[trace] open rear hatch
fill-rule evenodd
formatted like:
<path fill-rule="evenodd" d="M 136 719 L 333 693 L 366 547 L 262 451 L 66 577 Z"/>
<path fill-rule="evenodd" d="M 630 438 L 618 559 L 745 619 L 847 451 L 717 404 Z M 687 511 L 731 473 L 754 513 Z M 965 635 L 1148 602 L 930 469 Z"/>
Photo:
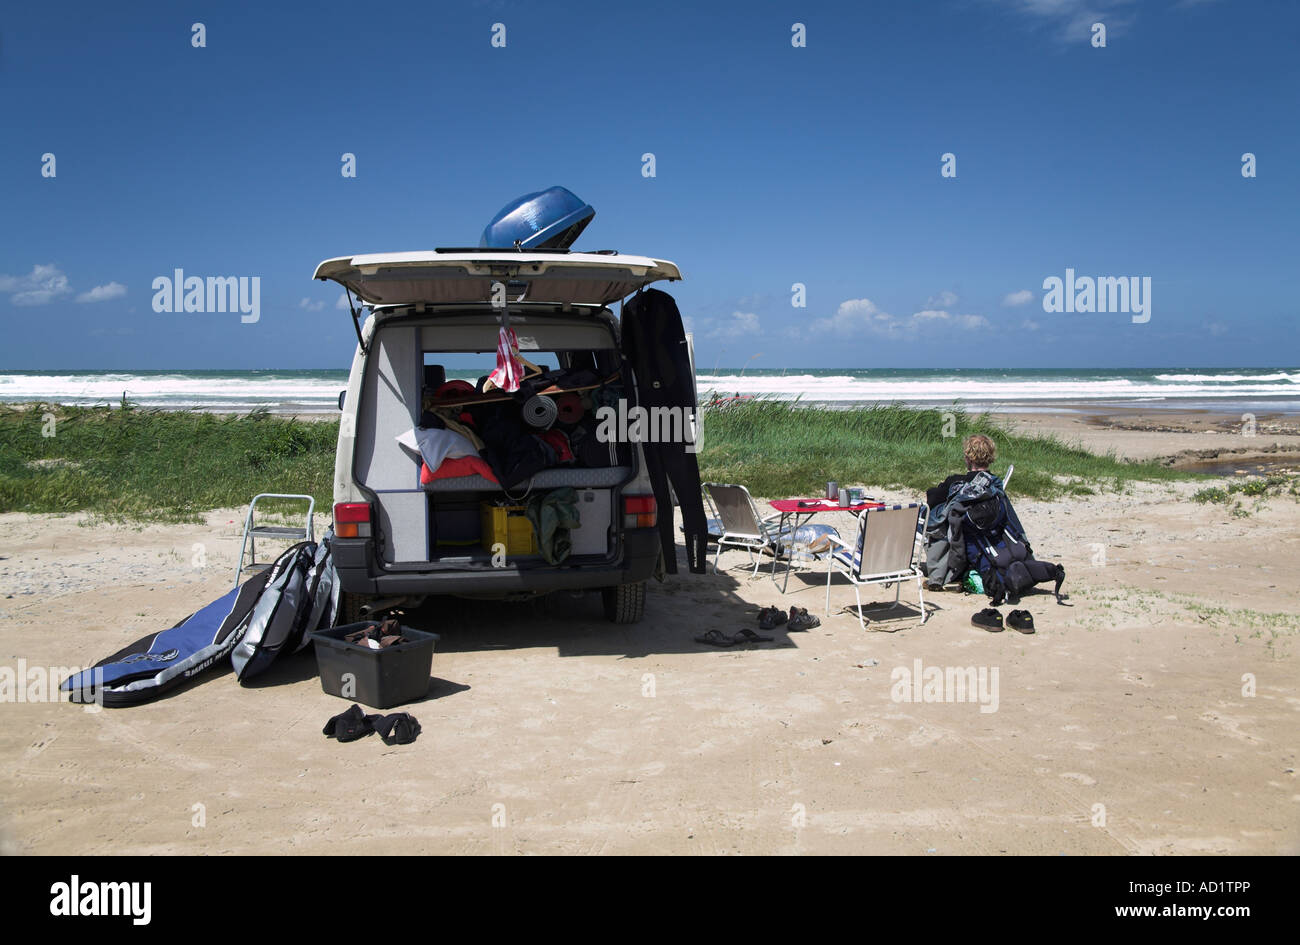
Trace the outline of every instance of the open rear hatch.
<path fill-rule="evenodd" d="M 601 253 L 531 252 L 480 250 L 434 251 L 360 255 L 326 260 L 319 265 L 313 278 L 337 282 L 366 304 L 375 305 L 485 303 L 493 300 L 493 283 L 505 283 L 508 302 L 606 306 L 654 282 L 679 280 L 682 276 L 674 263 L 647 257 Z"/>

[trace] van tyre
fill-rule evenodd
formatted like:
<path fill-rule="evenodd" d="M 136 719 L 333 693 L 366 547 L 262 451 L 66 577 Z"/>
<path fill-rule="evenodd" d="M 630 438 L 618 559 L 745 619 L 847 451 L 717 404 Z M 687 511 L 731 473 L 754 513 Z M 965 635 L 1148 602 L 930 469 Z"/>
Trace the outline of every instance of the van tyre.
<path fill-rule="evenodd" d="M 340 596 L 338 621 L 340 625 L 356 623 L 369 619 L 360 612 L 362 607 L 370 599 L 362 595 L 342 592 Z"/>
<path fill-rule="evenodd" d="M 622 584 L 601 589 L 602 599 L 606 619 L 619 624 L 631 624 L 639 622 L 644 614 L 646 586 L 644 581 L 634 583 Z"/>

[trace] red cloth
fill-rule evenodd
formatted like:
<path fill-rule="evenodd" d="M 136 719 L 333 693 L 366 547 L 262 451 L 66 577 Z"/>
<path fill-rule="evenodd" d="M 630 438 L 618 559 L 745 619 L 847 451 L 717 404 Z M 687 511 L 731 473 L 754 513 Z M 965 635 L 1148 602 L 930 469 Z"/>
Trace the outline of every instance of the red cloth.
<path fill-rule="evenodd" d="M 560 430 L 553 429 L 539 434 L 534 434 L 537 438 L 549 444 L 556 452 L 558 456 L 558 462 L 571 462 L 574 458 L 568 437 Z"/>
<path fill-rule="evenodd" d="M 488 464 L 477 455 L 457 458 L 445 458 L 436 471 L 430 471 L 427 465 L 422 462 L 420 481 L 423 486 L 438 479 L 453 478 L 478 474 L 497 484 L 498 480 Z"/>
<path fill-rule="evenodd" d="M 507 392 L 518 391 L 524 371 L 523 365 L 519 360 L 519 343 L 514 329 L 504 326 L 499 329 L 499 336 L 496 360 L 496 367 L 489 376 L 489 380 L 500 389 Z"/>

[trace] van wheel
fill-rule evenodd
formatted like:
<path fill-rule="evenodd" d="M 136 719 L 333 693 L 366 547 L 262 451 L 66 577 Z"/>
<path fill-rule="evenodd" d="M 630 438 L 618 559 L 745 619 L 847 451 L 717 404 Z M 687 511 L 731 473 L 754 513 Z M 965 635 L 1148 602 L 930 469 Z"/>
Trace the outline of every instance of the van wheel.
<path fill-rule="evenodd" d="M 644 581 L 634 583 L 622 584 L 601 589 L 603 606 L 606 618 L 613 622 L 621 624 L 631 624 L 639 622 L 643 618 L 646 587 Z"/>
<path fill-rule="evenodd" d="M 367 619 L 361 612 L 361 608 L 368 600 L 366 596 L 342 592 L 340 597 L 338 621 L 340 625 L 357 623 Z"/>

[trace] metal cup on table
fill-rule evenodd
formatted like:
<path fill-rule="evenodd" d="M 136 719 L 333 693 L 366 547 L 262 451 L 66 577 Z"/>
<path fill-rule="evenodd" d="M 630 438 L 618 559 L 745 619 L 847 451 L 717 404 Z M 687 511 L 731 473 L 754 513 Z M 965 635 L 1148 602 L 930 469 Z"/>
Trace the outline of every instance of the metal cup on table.
<path fill-rule="evenodd" d="M 826 485 L 826 498 L 830 500 L 838 499 L 839 493 L 838 483 L 829 480 Z"/>

